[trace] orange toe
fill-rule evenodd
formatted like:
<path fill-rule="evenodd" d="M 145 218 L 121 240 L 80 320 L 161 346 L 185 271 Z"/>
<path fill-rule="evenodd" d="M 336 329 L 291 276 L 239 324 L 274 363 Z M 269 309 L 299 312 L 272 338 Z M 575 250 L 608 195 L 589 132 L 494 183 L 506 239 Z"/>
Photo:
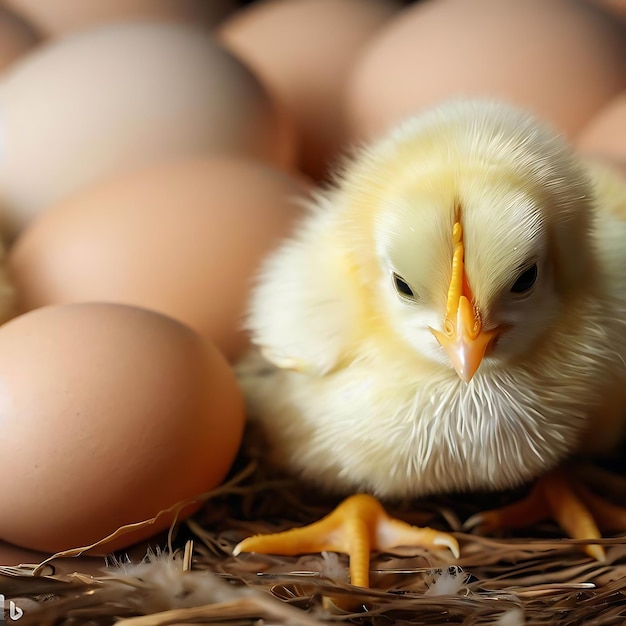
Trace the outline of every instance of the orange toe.
<path fill-rule="evenodd" d="M 449 534 L 426 528 L 420 528 L 390 517 L 376 499 L 366 494 L 358 494 L 347 499 L 328 515 L 311 525 L 282 532 L 266 535 L 258 535 L 245 539 L 235 547 L 233 554 L 237 555 L 243 552 L 253 552 L 290 555 L 327 551 L 344 553 L 348 555 L 350 560 L 350 579 L 352 584 L 363 587 L 369 587 L 370 552 L 376 550 L 385 550 L 403 545 L 419 546 L 434 549 L 448 548 L 458 558 L 459 546 L 455 538 Z"/>
<path fill-rule="evenodd" d="M 539 478 L 530 494 L 524 499 L 511 505 L 477 514 L 466 521 L 464 527 L 468 529 L 479 525 L 488 530 L 500 528 L 519 528 L 531 525 L 544 519 L 553 519 L 572 539 L 591 540 L 602 538 L 596 520 L 595 508 L 589 499 L 582 498 L 579 493 L 579 487 L 561 470 L 555 470 Z M 591 543 L 584 547 L 585 552 L 594 559 L 604 561 L 605 552 L 602 546 Z"/>

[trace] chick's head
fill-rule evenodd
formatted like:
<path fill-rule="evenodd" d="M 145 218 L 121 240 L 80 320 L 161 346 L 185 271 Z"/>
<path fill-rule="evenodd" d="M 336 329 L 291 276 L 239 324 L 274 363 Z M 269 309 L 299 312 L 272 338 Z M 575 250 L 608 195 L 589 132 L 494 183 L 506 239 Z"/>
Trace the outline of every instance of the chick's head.
<path fill-rule="evenodd" d="M 590 238 L 592 200 L 587 176 L 566 144 L 523 111 L 487 102 L 452 103 L 405 122 L 379 143 L 359 154 L 344 183 L 345 217 L 351 250 L 374 319 L 383 324 L 422 357 L 454 369 L 464 381 L 530 353 L 533 346 L 595 280 Z"/>

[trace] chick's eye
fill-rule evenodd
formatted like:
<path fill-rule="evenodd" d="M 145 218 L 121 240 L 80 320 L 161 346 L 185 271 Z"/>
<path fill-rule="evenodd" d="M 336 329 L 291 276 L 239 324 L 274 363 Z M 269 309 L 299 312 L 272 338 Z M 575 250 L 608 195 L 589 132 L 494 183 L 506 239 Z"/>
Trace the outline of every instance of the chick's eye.
<path fill-rule="evenodd" d="M 538 273 L 537 265 L 536 263 L 521 273 L 511 288 L 511 293 L 522 294 L 530 290 L 534 285 L 537 279 Z"/>
<path fill-rule="evenodd" d="M 408 284 L 402 277 L 395 273 L 393 273 L 393 278 L 394 284 L 396 289 L 399 294 L 405 297 L 413 298 L 415 294 L 411 288 Z"/>

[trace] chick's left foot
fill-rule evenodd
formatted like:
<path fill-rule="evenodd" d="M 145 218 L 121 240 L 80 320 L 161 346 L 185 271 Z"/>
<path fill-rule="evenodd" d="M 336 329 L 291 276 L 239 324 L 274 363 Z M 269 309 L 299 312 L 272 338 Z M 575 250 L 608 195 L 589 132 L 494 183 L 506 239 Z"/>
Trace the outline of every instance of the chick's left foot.
<path fill-rule="evenodd" d="M 571 538 L 591 541 L 602 538 L 600 530 L 626 530 L 626 509 L 616 506 L 597 496 L 563 470 L 552 471 L 538 479 L 529 495 L 523 500 L 501 508 L 479 513 L 466 521 L 465 527 L 469 529 L 480 525 L 482 529 L 489 530 L 529 526 L 544 519 L 553 519 Z M 585 552 L 594 559 L 601 561 L 605 559 L 604 547 L 593 543 L 584 546 Z"/>
<path fill-rule="evenodd" d="M 243 552 L 290 555 L 327 551 L 344 553 L 349 555 L 350 581 L 354 586 L 369 587 L 370 552 L 376 550 L 384 550 L 400 546 L 417 546 L 437 549 L 448 548 L 458 559 L 459 553 L 458 541 L 451 535 L 428 528 L 420 528 L 390 517 L 376 499 L 366 494 L 359 494 L 350 497 L 342 502 L 335 510 L 320 520 L 307 526 L 273 534 L 252 536 L 242 541 L 235 548 L 232 554 L 237 555 Z"/>

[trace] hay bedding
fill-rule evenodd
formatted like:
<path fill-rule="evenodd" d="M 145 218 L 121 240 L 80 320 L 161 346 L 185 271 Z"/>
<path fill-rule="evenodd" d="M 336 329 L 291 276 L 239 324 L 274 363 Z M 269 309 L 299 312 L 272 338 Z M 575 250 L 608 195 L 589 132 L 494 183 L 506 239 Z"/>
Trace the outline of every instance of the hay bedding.
<path fill-rule="evenodd" d="M 551 523 L 524 530 L 532 539 L 511 536 L 498 538 L 460 532 L 461 522 L 473 513 L 503 503 L 521 494 L 442 498 L 408 506 L 388 506 L 389 511 L 410 522 L 454 531 L 461 544 L 462 558 L 453 564 L 447 554 L 405 549 L 372 557 L 372 590 L 355 589 L 346 582 L 347 560 L 343 555 L 330 554 L 283 557 L 245 554 L 235 559 L 229 554 L 236 543 L 249 534 L 273 531 L 308 523 L 326 514 L 337 501 L 324 500 L 294 482 L 269 476 L 258 462 L 261 453 L 246 445 L 231 479 L 206 497 L 206 506 L 190 520 L 182 523 L 158 545 L 140 547 L 144 559 L 118 555 L 103 560 L 103 569 L 95 574 L 81 573 L 81 559 L 51 560 L 43 564 L 0 568 L 0 591 L 24 611 L 19 626 L 77 625 L 164 626 L 206 624 L 230 626 L 266 624 L 305 626 L 338 623 L 386 625 L 491 624 L 501 626 L 532 624 L 606 626 L 626 623 L 626 536 L 603 539 L 608 555 L 605 564 L 589 560 L 572 540 L 564 539 Z M 624 504 L 626 497 L 625 481 L 610 482 L 601 471 L 593 475 L 597 483 Z M 349 598 L 354 610 L 348 613 L 323 598 Z"/>

